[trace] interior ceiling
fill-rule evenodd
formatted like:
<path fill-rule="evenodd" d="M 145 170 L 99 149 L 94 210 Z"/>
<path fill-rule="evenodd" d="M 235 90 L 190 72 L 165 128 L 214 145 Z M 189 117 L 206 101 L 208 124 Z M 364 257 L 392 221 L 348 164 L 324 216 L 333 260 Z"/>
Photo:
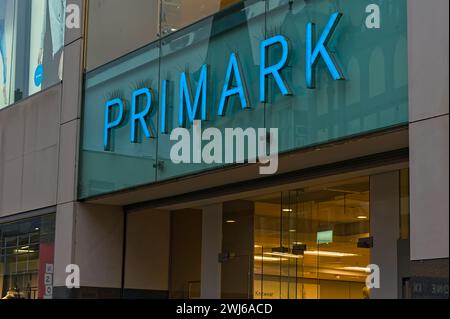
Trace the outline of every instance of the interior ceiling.
<path fill-rule="evenodd" d="M 255 202 L 255 214 L 258 216 L 274 217 L 279 218 L 283 211 L 286 218 L 290 213 L 293 217 L 311 220 L 323 221 L 331 223 L 349 223 L 358 221 L 358 217 L 363 216 L 369 217 L 369 177 L 362 177 L 350 180 L 310 187 L 300 190 L 274 193 L 264 196 L 260 196 L 248 199 Z"/>
<path fill-rule="evenodd" d="M 305 188 L 283 192 L 283 201 L 287 202 L 296 200 L 304 202 L 307 201 L 319 201 L 328 200 L 331 198 L 339 196 L 356 195 L 366 192 L 369 188 L 369 177 L 361 177 L 355 179 L 319 185 L 315 185 Z M 281 192 L 274 193 L 250 198 L 249 200 L 271 203 L 280 203 L 281 199 Z"/>

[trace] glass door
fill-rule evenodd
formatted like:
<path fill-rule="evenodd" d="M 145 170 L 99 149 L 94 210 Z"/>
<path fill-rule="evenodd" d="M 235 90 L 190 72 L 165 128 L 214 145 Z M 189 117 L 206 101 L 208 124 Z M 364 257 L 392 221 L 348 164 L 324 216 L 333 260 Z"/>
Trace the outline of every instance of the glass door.
<path fill-rule="evenodd" d="M 255 205 L 254 287 L 254 298 L 261 299 L 269 298 L 278 299 L 357 299 L 368 298 L 368 292 L 365 287 L 365 279 L 369 272 L 367 267 L 370 263 L 370 249 L 364 247 L 360 244 L 369 241 L 369 222 L 370 218 L 369 205 L 369 178 L 355 179 L 283 192 L 254 199 Z"/>

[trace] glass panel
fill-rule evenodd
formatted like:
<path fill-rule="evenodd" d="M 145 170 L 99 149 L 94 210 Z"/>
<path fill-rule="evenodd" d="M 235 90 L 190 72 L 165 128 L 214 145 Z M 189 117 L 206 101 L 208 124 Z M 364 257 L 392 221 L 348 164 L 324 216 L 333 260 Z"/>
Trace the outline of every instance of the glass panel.
<path fill-rule="evenodd" d="M 203 18 L 215 13 L 241 1 L 242 0 L 207 0 L 209 1 L 201 0 L 162 0 L 162 15 L 161 28 L 163 36 L 176 31 L 182 28 L 200 20 Z"/>
<path fill-rule="evenodd" d="M 86 77 L 86 87 L 84 104 L 83 129 L 80 158 L 81 166 L 79 181 L 79 197 L 93 196 L 155 181 L 156 177 L 156 160 L 157 138 L 146 138 L 140 126 L 136 131 L 136 144 L 130 141 L 131 122 L 125 114 L 121 122 L 122 129 L 111 132 L 111 137 L 106 147 L 104 139 L 104 127 L 97 124 L 105 122 L 105 102 L 119 98 L 123 101 L 124 114 L 131 108 L 131 93 L 136 90 L 147 87 L 154 88 L 151 92 L 151 104 L 146 121 L 150 135 L 156 136 L 158 111 L 154 101 L 158 98 L 159 66 L 159 48 L 156 43 L 143 48 L 125 57 L 89 73 Z M 136 103 L 136 114 L 143 111 L 149 102 L 145 96 L 141 96 Z M 114 120 L 119 116 L 119 105 L 112 105 L 109 119 Z"/>
<path fill-rule="evenodd" d="M 0 259 L 0 287 L 1 297 L 7 299 L 34 299 L 51 298 L 52 288 L 52 284 L 46 284 L 44 280 L 46 276 L 52 278 L 53 274 L 53 267 L 55 223 L 55 215 L 46 215 L 39 217 L 25 220 L 9 224 L 4 224 L 0 225 L 0 244 L 1 248 Z M 51 289 L 46 289 L 48 285 Z"/>
<path fill-rule="evenodd" d="M 377 1 L 384 15 L 393 19 L 383 19 L 382 28 L 376 31 L 367 29 L 364 22 L 366 0 L 354 5 L 352 1 L 303 1 L 247 0 L 233 4 L 222 11 L 181 29 L 171 33 L 150 45 L 87 74 L 81 149 L 80 199 L 227 166 L 226 156 L 235 151 L 227 148 L 225 128 L 278 129 L 280 153 L 407 123 L 407 61 L 405 1 Z M 306 89 L 306 24 L 314 22 L 319 36 L 335 11 L 344 13 L 327 45 L 345 75 L 345 81 L 334 81 L 322 58 L 316 63 L 316 89 Z M 267 102 L 260 102 L 260 92 L 261 42 L 280 33 L 291 43 L 289 61 L 279 74 L 292 89 L 291 95 L 283 96 L 272 74 L 267 76 Z M 156 127 L 154 139 L 143 136 L 141 141 L 131 142 L 131 103 L 133 91 L 137 89 L 136 82 L 153 90 L 152 113 L 144 118 L 152 130 Z M 236 55 L 236 65 L 240 65 L 242 81 L 248 92 L 247 102 L 250 107 L 244 108 L 238 93 L 230 96 L 224 107 L 224 113 L 220 115 L 219 108 L 224 85 L 237 86 L 236 76 L 230 76 L 229 83 L 225 83 L 231 55 Z M 209 128 L 217 128 L 222 142 L 210 155 L 220 153 L 211 164 L 206 164 L 202 152 L 207 150 L 212 138 L 197 143 L 191 121 L 201 119 L 202 132 Z M 187 161 L 180 164 L 173 158 L 182 139 L 173 132 L 181 126 L 186 126 L 190 135 L 182 140 L 189 152 Z M 281 59 L 282 47 L 276 43 L 266 49 L 266 66 L 275 64 Z M 118 116 L 117 105 L 113 105 L 109 117 L 105 116 L 106 102 L 117 98 L 122 101 L 124 116 L 116 127 L 112 121 Z M 171 5 L 179 13 L 184 2 L 167 1 L 163 5 L 165 13 Z M 105 151 L 104 142 L 105 127 L 115 146 Z M 245 159 L 249 160 L 248 152 L 251 139 L 247 138 L 244 144 Z M 234 155 L 232 163 L 238 162 Z"/>
<path fill-rule="evenodd" d="M 115 59 L 125 54 L 144 46 L 158 38 L 159 24 L 160 0 L 154 0 L 89 0 L 89 9 L 87 47 L 87 70 L 91 70 Z"/>
<path fill-rule="evenodd" d="M 12 77 L 12 66 L 14 32 L 14 28 L 16 17 L 15 12 L 15 1 L 11 0 L 0 0 L 0 73 L 0 109 L 12 103 L 12 81 L 15 81 Z"/>
<path fill-rule="evenodd" d="M 361 178 L 337 183 L 316 186 L 304 189 L 263 196 L 253 199 L 255 203 L 254 299 L 360 299 L 368 297 L 368 292 L 365 288 L 365 279 L 368 274 L 367 267 L 370 263 L 370 249 L 358 248 L 359 239 L 369 238 L 369 178 Z"/>
<path fill-rule="evenodd" d="M 369 178 L 363 178 L 358 180 L 352 180 L 328 185 L 324 188 L 314 188 L 306 190 L 304 200 L 311 200 L 313 207 L 313 217 L 317 225 L 316 231 L 317 235 L 317 253 L 313 257 L 317 259 L 319 294 L 319 299 L 361 299 L 365 297 L 365 280 L 369 272 L 367 267 L 370 263 L 370 249 L 358 248 L 358 239 L 369 237 Z"/>
<path fill-rule="evenodd" d="M 376 1 L 371 0 L 353 1 L 324 0 L 310 1 L 267 0 L 268 5 L 267 22 L 267 35 L 281 34 L 290 40 L 292 48 L 289 63 L 282 72 L 292 91 L 292 96 L 283 96 L 272 78 L 269 86 L 270 92 L 266 117 L 267 126 L 279 128 L 279 144 L 280 151 L 290 150 L 313 144 L 323 143 L 340 138 L 391 126 L 408 120 L 407 45 L 406 5 L 404 0 Z M 314 23 L 316 29 L 314 43 L 318 40 L 333 12 L 339 12 L 343 14 L 330 38 L 327 46 L 334 56 L 345 77 L 345 81 L 334 81 L 322 58 L 317 64 L 315 89 L 306 88 L 306 72 L 305 53 L 308 23 Z M 368 29 L 365 24 L 367 14 L 365 8 L 371 3 L 380 6 L 382 22 L 380 29 Z M 271 59 L 279 62 L 281 50 L 273 50 Z"/>
<path fill-rule="evenodd" d="M 281 257 L 271 255 L 273 250 L 280 246 L 281 225 L 280 212 L 280 194 L 274 194 L 271 196 L 266 196 L 259 199 L 255 199 L 255 226 L 254 262 L 254 299 L 276 299 L 280 298 L 280 279 L 281 281 L 280 263 Z"/>
<path fill-rule="evenodd" d="M 61 81 L 62 77 L 66 0 L 34 0 L 28 1 L 6 0 L 0 0 L 0 109 L 49 87 Z"/>
<path fill-rule="evenodd" d="M 181 74 L 185 72 L 190 83 L 192 102 L 198 89 L 202 71 L 206 64 L 209 68 L 207 74 L 207 121 L 202 122 L 202 131 L 213 127 L 220 130 L 225 137 L 225 128 L 233 128 L 264 127 L 264 108 L 258 103 L 257 90 L 259 43 L 255 40 L 264 38 L 264 1 L 247 1 L 251 3 L 246 8 L 255 14 L 250 17 L 247 11 L 243 11 L 246 1 L 231 8 L 227 15 L 219 15 L 206 19 L 199 23 L 172 35 L 162 41 L 161 78 L 168 81 L 167 110 L 168 117 L 166 127 L 169 132 L 180 126 L 179 117 L 181 96 L 180 92 Z M 242 111 L 240 101 L 237 97 L 232 97 L 226 111 L 226 116 L 217 116 L 217 110 L 230 56 L 234 52 L 238 53 L 241 65 L 245 67 L 246 80 L 249 86 L 249 103 L 253 108 Z M 215 168 L 222 165 L 224 154 L 230 151 L 223 146 L 221 163 L 205 164 L 195 164 L 191 153 L 191 164 L 174 164 L 170 157 L 170 151 L 179 140 L 170 140 L 169 134 L 160 134 L 158 146 L 158 158 L 164 165 L 162 169 L 158 171 L 158 181 L 203 170 Z M 199 103 L 196 119 L 201 119 L 200 113 L 201 103 Z M 190 129 L 191 137 L 194 133 L 190 123 L 186 123 L 186 127 Z M 208 143 L 202 140 L 202 149 Z M 188 112 L 184 106 L 184 113 Z M 195 151 L 192 145 L 192 153 Z"/>

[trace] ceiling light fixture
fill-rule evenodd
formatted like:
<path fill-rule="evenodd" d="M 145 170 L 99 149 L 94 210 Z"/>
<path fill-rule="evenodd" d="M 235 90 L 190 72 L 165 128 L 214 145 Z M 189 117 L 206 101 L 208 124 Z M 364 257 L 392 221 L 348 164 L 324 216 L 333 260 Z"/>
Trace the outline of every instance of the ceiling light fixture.
<path fill-rule="evenodd" d="M 289 260 L 287 258 L 275 257 L 259 256 L 254 256 L 254 260 L 259 261 L 285 261 Z"/>
<path fill-rule="evenodd" d="M 225 222 L 231 224 L 232 223 L 236 223 L 236 221 L 234 220 L 228 220 Z"/>
<path fill-rule="evenodd" d="M 337 252 L 327 251 L 305 251 L 304 255 L 312 255 L 322 257 L 348 257 L 357 256 L 356 254 L 346 253 Z"/>
<path fill-rule="evenodd" d="M 363 215 L 359 216 L 358 215 L 357 219 L 364 220 L 369 218 L 366 216 L 361 216 Z"/>
<path fill-rule="evenodd" d="M 342 267 L 344 268 L 340 268 L 344 270 L 357 271 L 362 272 L 371 273 L 371 269 L 367 267 Z"/>
<path fill-rule="evenodd" d="M 289 253 L 273 252 L 271 253 L 265 253 L 265 255 L 277 256 L 281 257 L 290 258 L 298 259 L 303 256 L 291 254 Z"/>

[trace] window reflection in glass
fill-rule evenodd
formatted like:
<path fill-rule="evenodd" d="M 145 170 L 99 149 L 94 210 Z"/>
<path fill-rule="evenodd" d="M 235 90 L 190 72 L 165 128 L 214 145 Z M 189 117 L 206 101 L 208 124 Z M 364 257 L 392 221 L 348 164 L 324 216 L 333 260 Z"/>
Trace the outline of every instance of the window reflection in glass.
<path fill-rule="evenodd" d="M 171 33 L 213 14 L 229 7 L 241 1 L 242 0 L 211 0 L 207 1 L 203 0 L 162 0 L 162 10 L 161 32 L 163 36 Z"/>
<path fill-rule="evenodd" d="M 61 81 L 62 79 L 66 0 L 32 0 L 28 1 L 8 0 L 0 0 L 0 109 L 49 87 Z"/>
<path fill-rule="evenodd" d="M 54 228 L 55 226 L 54 215 L 47 215 L 39 217 L 25 220 L 8 224 L 0 224 L 0 288 L 1 298 L 6 299 L 41 299 L 51 297 L 52 285 L 53 262 L 54 248 Z"/>
<path fill-rule="evenodd" d="M 159 32 L 159 22 L 160 0 L 90 0 L 89 5 L 87 50 L 87 70 L 91 70 L 97 67 L 113 60 L 156 40 Z"/>

